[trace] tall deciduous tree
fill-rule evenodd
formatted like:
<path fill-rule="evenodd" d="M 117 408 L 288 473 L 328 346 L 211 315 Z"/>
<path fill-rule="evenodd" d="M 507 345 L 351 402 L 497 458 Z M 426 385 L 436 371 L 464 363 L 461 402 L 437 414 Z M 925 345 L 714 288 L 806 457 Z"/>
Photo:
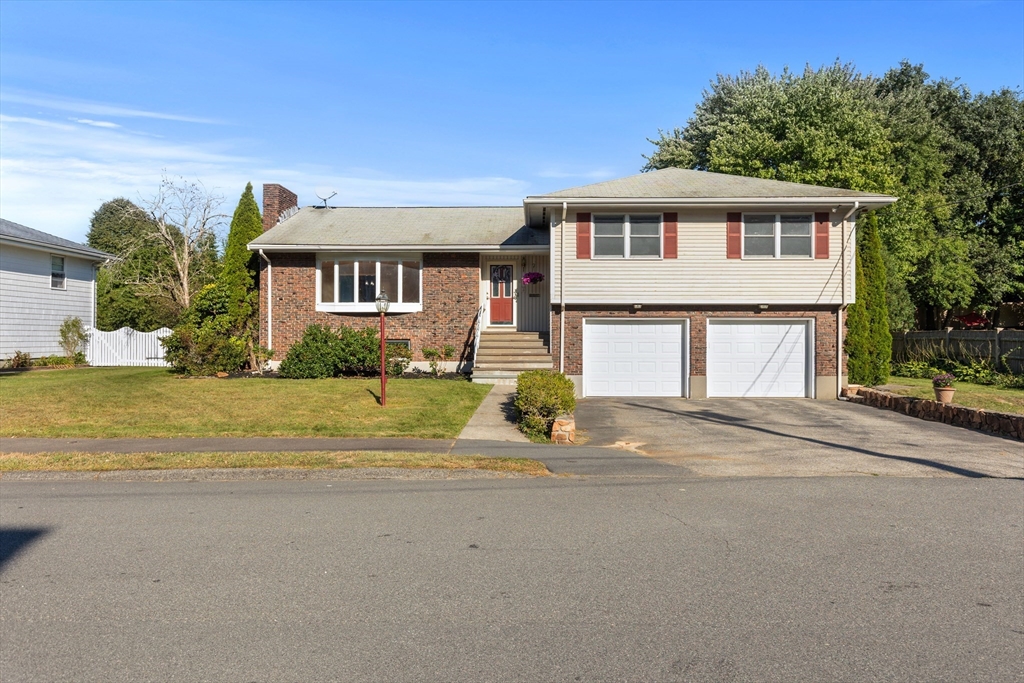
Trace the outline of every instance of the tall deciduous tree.
<path fill-rule="evenodd" d="M 117 198 L 101 205 L 93 214 L 87 238 L 88 245 L 117 256 L 116 260 L 101 267 L 97 276 L 97 325 L 100 329 L 109 330 L 128 327 L 142 331 L 149 331 L 164 326 L 172 327 L 177 321 L 177 306 L 169 299 L 157 296 L 140 296 L 143 281 L 148 280 L 161 270 L 166 271 L 170 265 L 169 254 L 150 239 L 153 227 L 144 211 L 128 199 Z"/>
<path fill-rule="evenodd" d="M 933 326 L 947 323 L 956 310 L 970 307 L 991 311 L 1006 299 L 1024 296 L 1024 100 L 1019 92 L 1008 90 L 975 96 L 965 87 L 948 80 L 931 81 L 922 66 L 904 62 L 880 78 L 858 74 L 851 65 L 836 64 L 797 75 L 787 70 L 776 76 L 762 68 L 735 76 L 718 76 L 684 127 L 660 133 L 645 169 L 674 166 L 893 194 L 901 201 L 877 213 L 878 225 L 889 284 L 890 327 L 903 330 L 911 323 L 907 303 L 911 298 L 921 320 Z"/>
<path fill-rule="evenodd" d="M 188 308 L 197 292 L 216 277 L 218 264 L 217 251 L 217 232 L 225 216 L 218 212 L 223 198 L 207 190 L 202 183 L 189 181 L 182 178 L 174 179 L 164 176 L 155 195 L 142 204 L 152 224 L 147 241 L 162 247 L 169 255 L 170 266 L 151 275 L 141 281 L 147 294 L 167 297 L 182 311 Z"/>

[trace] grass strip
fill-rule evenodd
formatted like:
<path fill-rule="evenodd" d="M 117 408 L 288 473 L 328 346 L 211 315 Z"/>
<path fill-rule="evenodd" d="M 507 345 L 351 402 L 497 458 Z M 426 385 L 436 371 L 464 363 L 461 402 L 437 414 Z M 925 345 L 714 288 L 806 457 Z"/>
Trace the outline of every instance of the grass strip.
<path fill-rule="evenodd" d="M 956 381 L 953 386 L 956 390 L 953 400 L 955 404 L 989 411 L 1024 414 L 1024 390 L 982 385 Z M 903 395 L 934 400 L 934 393 L 930 379 L 909 378 L 893 376 L 884 387 L 891 392 Z"/>
<path fill-rule="evenodd" d="M 409 469 L 471 469 L 528 474 L 541 476 L 551 474 L 542 463 L 531 459 L 519 458 L 498 458 L 475 455 L 460 456 L 432 453 L 351 451 L 311 451 L 306 452 L 167 452 L 119 453 L 51 452 L 30 454 L 13 452 L 0 454 L 0 472 L 27 471 L 96 471 L 228 468 L 269 468 L 330 469 L 387 467 Z"/>

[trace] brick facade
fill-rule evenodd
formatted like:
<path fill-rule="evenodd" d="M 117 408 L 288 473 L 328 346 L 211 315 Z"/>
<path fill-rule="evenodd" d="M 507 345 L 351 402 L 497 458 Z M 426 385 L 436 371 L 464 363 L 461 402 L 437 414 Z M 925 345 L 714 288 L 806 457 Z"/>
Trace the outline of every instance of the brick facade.
<path fill-rule="evenodd" d="M 582 318 L 606 317 L 627 320 L 658 318 L 685 318 L 690 320 L 690 376 L 706 376 L 707 338 L 706 331 L 708 318 L 724 317 L 764 319 L 779 318 L 813 318 L 815 322 L 815 376 L 836 376 L 836 310 L 791 309 L 773 308 L 769 311 L 757 312 L 748 307 L 694 308 L 671 306 L 646 306 L 635 312 L 631 306 L 586 307 L 566 306 L 565 330 L 567 342 L 565 349 L 565 375 L 582 375 Z M 558 364 L 560 336 L 560 312 L 554 306 L 551 318 L 551 347 L 556 369 Z M 846 371 L 845 353 L 843 363 L 844 375 Z"/>
<path fill-rule="evenodd" d="M 478 253 L 423 253 L 423 310 L 415 313 L 392 313 L 387 315 L 387 338 L 411 341 L 414 360 L 421 361 L 423 346 L 436 348 L 448 344 L 455 346 L 457 359 L 463 364 L 471 356 L 474 337 L 473 323 L 480 303 L 479 285 L 480 269 Z M 327 313 L 316 310 L 316 257 L 314 253 L 268 253 L 272 263 L 273 319 L 273 360 L 282 360 L 292 344 L 299 340 L 307 326 L 314 323 L 325 324 L 335 328 L 343 325 L 353 327 L 377 326 L 380 318 L 376 313 L 354 314 Z M 267 346 L 267 286 L 266 262 L 261 261 L 260 282 L 260 339 L 262 345 Z"/>

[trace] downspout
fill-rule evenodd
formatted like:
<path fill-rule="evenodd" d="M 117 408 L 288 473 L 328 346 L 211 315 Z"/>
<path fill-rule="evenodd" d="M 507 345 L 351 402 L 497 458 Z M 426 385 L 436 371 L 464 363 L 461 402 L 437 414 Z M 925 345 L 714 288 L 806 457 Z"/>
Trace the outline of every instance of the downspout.
<path fill-rule="evenodd" d="M 273 350 L 272 323 L 272 266 L 271 262 L 262 249 L 259 249 L 259 255 L 267 264 L 267 317 L 268 327 L 267 348 Z"/>
<path fill-rule="evenodd" d="M 564 247 L 567 212 L 567 202 L 563 202 L 562 209 L 562 216 L 560 230 L 559 278 L 560 325 L 559 350 L 559 372 L 564 374 L 564 355 L 565 317 L 564 288 L 564 268 L 565 254 Z"/>
<path fill-rule="evenodd" d="M 846 255 L 847 251 L 846 230 L 847 220 L 859 210 L 859 201 L 855 201 L 852 209 L 841 219 L 841 266 L 842 277 L 841 304 L 837 314 L 837 377 L 836 382 L 837 398 L 841 396 L 842 386 L 843 336 L 843 315 L 847 305 L 847 284 Z M 851 231 L 851 240 L 855 233 Z"/>

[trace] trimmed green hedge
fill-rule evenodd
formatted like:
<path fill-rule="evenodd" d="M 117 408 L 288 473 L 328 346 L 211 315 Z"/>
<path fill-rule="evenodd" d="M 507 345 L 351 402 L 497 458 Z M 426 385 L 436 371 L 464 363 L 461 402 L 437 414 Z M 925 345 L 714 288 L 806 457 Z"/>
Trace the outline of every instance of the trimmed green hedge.
<path fill-rule="evenodd" d="M 563 374 L 547 370 L 533 370 L 518 374 L 517 391 L 514 403 L 519 429 L 528 436 L 539 439 L 548 439 L 554 421 L 559 415 L 570 413 L 575 409 L 575 387 L 572 381 Z"/>

